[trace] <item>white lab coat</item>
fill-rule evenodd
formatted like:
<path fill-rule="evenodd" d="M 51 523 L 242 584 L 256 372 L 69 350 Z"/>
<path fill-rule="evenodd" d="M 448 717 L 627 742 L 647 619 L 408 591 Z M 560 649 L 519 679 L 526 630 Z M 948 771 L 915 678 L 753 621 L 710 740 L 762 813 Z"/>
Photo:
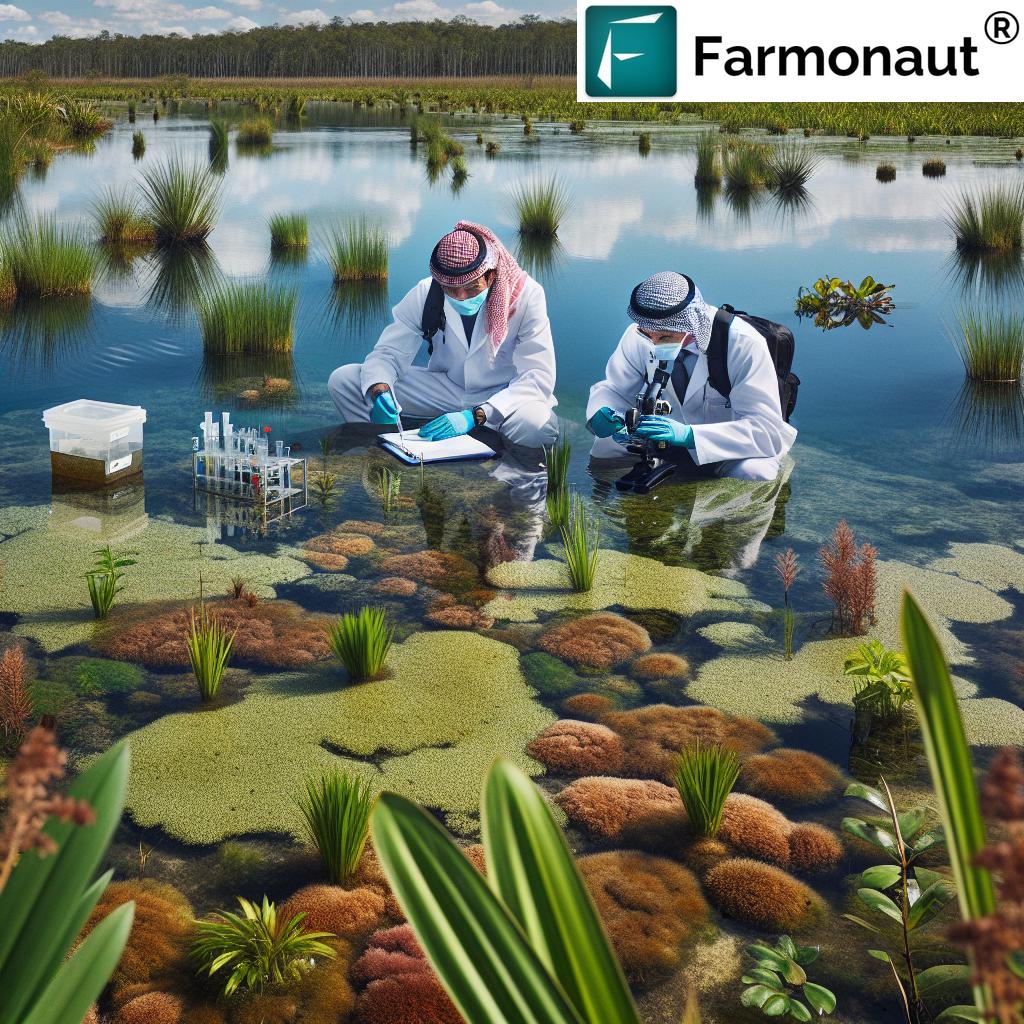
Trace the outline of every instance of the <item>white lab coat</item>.
<path fill-rule="evenodd" d="M 483 399 L 505 420 L 518 408 L 532 402 L 542 402 L 549 410 L 555 406 L 555 356 L 544 291 L 540 284 L 528 277 L 508 324 L 508 335 L 493 359 L 490 352 L 486 304 L 477 316 L 472 339 L 467 340 L 459 312 L 445 299 L 445 334 L 436 334 L 427 368 L 432 373 L 445 374 L 453 385 L 467 396 L 466 407 Z M 393 309 L 393 321 L 382 333 L 376 345 L 362 365 L 361 384 L 364 393 L 377 382 L 393 386 L 407 372 L 423 342 L 420 323 L 431 280 L 428 276 L 413 287 Z"/>
<path fill-rule="evenodd" d="M 670 382 L 664 392 L 674 408 L 670 417 L 692 427 L 695 446 L 688 452 L 698 465 L 765 459 L 774 462 L 774 473 L 754 473 L 758 478 L 773 477 L 778 470 L 778 460 L 792 447 L 798 431 L 784 421 L 781 411 L 777 376 L 764 339 L 737 316 L 729 330 L 728 366 L 732 389 L 727 401 L 709 384 L 707 358 L 699 353 L 684 396 L 677 396 Z M 651 344 L 632 323 L 624 332 L 606 367 L 605 377 L 591 388 L 587 409 L 587 421 L 604 405 L 621 414 L 634 406 L 638 392 L 656 368 Z M 598 439 L 591 452 L 594 457 L 622 457 L 623 449 L 609 439 Z M 749 464 L 738 473 L 729 475 L 749 476 Z"/>

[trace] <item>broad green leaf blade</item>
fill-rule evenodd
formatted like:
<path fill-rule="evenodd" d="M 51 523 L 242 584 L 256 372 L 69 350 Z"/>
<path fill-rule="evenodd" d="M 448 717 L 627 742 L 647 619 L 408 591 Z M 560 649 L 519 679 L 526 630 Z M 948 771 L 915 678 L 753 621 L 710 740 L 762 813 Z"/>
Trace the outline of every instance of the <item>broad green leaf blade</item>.
<path fill-rule="evenodd" d="M 884 797 L 879 790 L 861 783 L 854 782 L 849 785 L 844 792 L 844 796 L 861 799 L 871 804 L 884 812 L 888 813 L 888 805 Z"/>
<path fill-rule="evenodd" d="M 872 909 L 877 910 L 902 924 L 902 914 L 899 907 L 885 894 L 873 889 L 865 888 L 857 888 L 857 894 L 863 903 Z"/>
<path fill-rule="evenodd" d="M 881 930 L 878 927 L 871 923 L 856 915 L 845 913 L 840 916 L 870 931 L 877 933 Z"/>
<path fill-rule="evenodd" d="M 860 877 L 863 886 L 874 889 L 885 890 L 896 884 L 901 879 L 901 870 L 900 865 L 892 864 L 890 865 L 878 865 L 865 870 Z"/>
<path fill-rule="evenodd" d="M 741 1004 L 745 1007 L 751 1007 L 762 1008 L 767 1000 L 778 994 L 776 989 L 761 985 L 754 985 L 744 990 L 740 997 Z"/>
<path fill-rule="evenodd" d="M 895 858 L 898 858 L 898 845 L 894 836 L 887 830 L 852 817 L 845 817 L 841 824 L 842 829 L 848 833 L 887 852 Z"/>
<path fill-rule="evenodd" d="M 832 991 L 814 983 L 808 982 L 803 987 L 803 995 L 815 1010 L 820 1014 L 830 1014 L 835 1010 L 837 1003 L 836 997 Z"/>
<path fill-rule="evenodd" d="M 991 877 L 987 870 L 975 866 L 974 860 L 987 841 L 979 806 L 972 762 L 957 701 L 943 653 L 927 620 L 911 594 L 905 591 L 902 609 L 901 626 L 923 738 L 933 783 L 938 798 L 963 918 L 968 921 L 993 912 L 994 896 Z"/>
<path fill-rule="evenodd" d="M 912 930 L 922 926 L 932 919 L 941 911 L 943 907 L 955 897 L 955 889 L 949 882 L 941 881 L 934 884 L 924 891 L 920 895 L 910 908 L 908 915 L 908 924 Z"/>
<path fill-rule="evenodd" d="M 883 950 L 875 949 L 868 949 L 869 955 L 876 959 L 886 963 L 893 963 L 889 953 Z"/>
<path fill-rule="evenodd" d="M 935 1024 L 954 1024 L 954 1022 L 971 1022 L 971 1024 L 983 1024 L 986 1019 L 985 1015 L 974 1006 L 964 1005 L 959 1005 L 946 1008 L 935 1018 Z"/>
<path fill-rule="evenodd" d="M 914 876 L 918 884 L 922 890 L 926 890 L 938 882 L 945 882 L 952 886 L 952 881 L 945 875 L 939 872 L 924 868 L 918 866 L 914 868 Z"/>
<path fill-rule="evenodd" d="M 582 1019 L 592 1024 L 638 1024 L 637 1012 L 623 974 L 591 898 L 563 836 L 538 788 L 525 774 L 509 762 L 499 759 L 493 764 L 486 782 L 482 804 L 482 829 L 489 883 L 524 931 L 533 948 L 554 977 L 558 979 Z"/>
<path fill-rule="evenodd" d="M 965 964 L 936 965 L 920 972 L 917 976 L 918 987 L 921 997 L 927 999 L 940 995 L 945 988 L 954 984 L 965 984 L 970 982 L 970 967 Z"/>
<path fill-rule="evenodd" d="M 378 800 L 370 823 L 374 846 L 388 880 L 436 973 L 468 1024 L 584 1024 L 556 980 L 552 978 L 517 924 L 444 830 L 426 811 L 395 793 L 384 793 Z"/>
<path fill-rule="evenodd" d="M 789 1012 L 791 1000 L 786 996 L 778 994 L 772 994 L 761 1006 L 762 1013 L 766 1016 L 781 1016 Z"/>
<path fill-rule="evenodd" d="M 57 845 L 57 852 L 44 858 L 31 851 L 20 859 L 0 896 L 0 973 L 6 987 L 0 1007 L 0 1024 L 20 1024 L 31 1000 L 45 982 L 45 972 L 67 953 L 65 924 L 69 907 L 76 907 L 92 879 L 121 818 L 130 763 L 128 747 L 121 742 L 102 755 L 69 786 L 69 795 L 87 801 L 95 811 L 95 823 L 83 827 L 51 818 L 44 828 Z"/>
<path fill-rule="evenodd" d="M 783 987 L 780 979 L 774 972 L 762 967 L 754 967 L 742 975 L 741 982 L 746 985 L 762 985 L 776 990 L 783 991 Z"/>
<path fill-rule="evenodd" d="M 812 1015 L 805 1005 L 797 999 L 790 998 L 788 1002 L 788 1009 L 789 1015 L 799 1022 L 807 1022 L 812 1020 Z"/>
<path fill-rule="evenodd" d="M 915 807 L 897 816 L 900 830 L 905 842 L 909 843 L 910 840 L 922 826 L 927 815 L 927 810 L 922 807 Z"/>
<path fill-rule="evenodd" d="M 27 1016 L 23 1018 L 23 1024 L 71 1024 L 82 1020 L 91 1004 L 98 998 L 118 963 L 129 936 L 134 918 L 134 903 L 129 902 L 120 906 L 100 922 L 45 988 Z"/>

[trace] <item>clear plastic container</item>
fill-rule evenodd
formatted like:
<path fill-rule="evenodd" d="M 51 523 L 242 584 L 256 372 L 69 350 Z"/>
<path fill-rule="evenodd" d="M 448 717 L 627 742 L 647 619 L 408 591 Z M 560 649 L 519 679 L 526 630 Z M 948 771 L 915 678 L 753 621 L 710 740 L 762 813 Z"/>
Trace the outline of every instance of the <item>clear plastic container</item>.
<path fill-rule="evenodd" d="M 141 472 L 143 452 L 143 425 L 146 419 L 146 410 L 139 407 L 81 399 L 45 411 L 42 419 L 49 430 L 52 474 L 56 478 L 82 480 L 100 484 L 115 481 Z"/>

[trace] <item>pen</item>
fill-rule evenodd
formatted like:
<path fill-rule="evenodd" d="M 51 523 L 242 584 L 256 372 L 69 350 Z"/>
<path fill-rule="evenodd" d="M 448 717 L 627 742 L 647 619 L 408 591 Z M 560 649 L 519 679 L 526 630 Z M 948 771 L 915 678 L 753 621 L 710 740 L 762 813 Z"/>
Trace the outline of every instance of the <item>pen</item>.
<path fill-rule="evenodd" d="M 404 446 L 404 440 L 403 429 L 400 412 L 396 412 L 396 424 L 400 440 Z"/>

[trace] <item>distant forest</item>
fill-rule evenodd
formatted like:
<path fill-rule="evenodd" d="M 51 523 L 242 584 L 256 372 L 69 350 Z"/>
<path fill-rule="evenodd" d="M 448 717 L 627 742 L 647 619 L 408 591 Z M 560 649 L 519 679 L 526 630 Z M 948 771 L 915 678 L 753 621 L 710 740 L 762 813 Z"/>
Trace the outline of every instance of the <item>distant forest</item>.
<path fill-rule="evenodd" d="M 104 32 L 88 40 L 57 36 L 40 45 L 8 40 L 0 44 L 0 76 L 17 76 L 36 71 L 55 78 L 79 78 L 91 76 L 141 78 L 177 75 L 196 77 L 466 77 L 475 76 L 574 75 L 576 64 L 576 22 L 525 16 L 515 23 L 492 28 L 460 17 L 450 21 L 349 24 L 339 17 L 322 26 L 267 26 L 246 31 L 180 37 L 156 35 L 130 36 Z"/>

